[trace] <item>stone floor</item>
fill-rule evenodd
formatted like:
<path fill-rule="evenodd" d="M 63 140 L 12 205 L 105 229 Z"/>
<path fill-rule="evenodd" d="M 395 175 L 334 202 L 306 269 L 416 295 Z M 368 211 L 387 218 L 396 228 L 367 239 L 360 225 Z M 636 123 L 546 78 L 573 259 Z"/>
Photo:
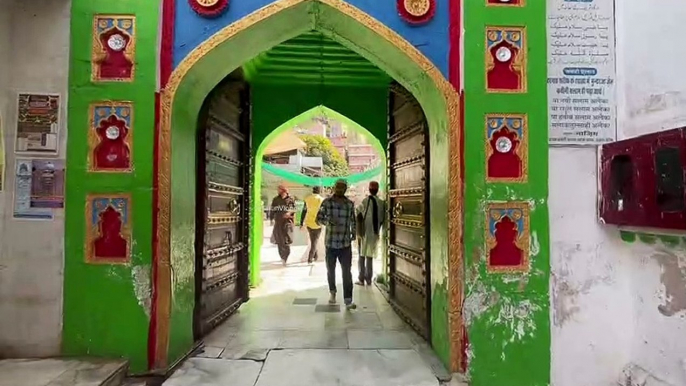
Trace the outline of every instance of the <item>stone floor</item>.
<path fill-rule="evenodd" d="M 304 247 L 293 248 L 291 263 L 285 267 L 281 265 L 274 247 L 268 246 L 263 249 L 263 285 L 251 293 L 251 300 L 234 315 L 205 339 L 203 351 L 187 361 L 165 382 L 164 386 L 199 386 L 226 385 L 228 380 L 232 386 L 341 386 L 432 386 L 441 384 L 439 380 L 448 380 L 449 376 L 426 343 L 397 317 L 376 287 L 355 287 L 354 299 L 358 306 L 356 310 L 346 311 L 344 307 L 327 305 L 326 269 L 322 261 L 311 266 L 301 261 L 305 251 Z M 339 282 L 337 291 L 342 292 L 342 286 Z"/>
<path fill-rule="evenodd" d="M 112 386 L 120 384 L 126 372 L 126 361 L 104 361 L 90 360 L 86 361 L 59 359 L 9 359 L 0 361 L 0 386 Z"/>

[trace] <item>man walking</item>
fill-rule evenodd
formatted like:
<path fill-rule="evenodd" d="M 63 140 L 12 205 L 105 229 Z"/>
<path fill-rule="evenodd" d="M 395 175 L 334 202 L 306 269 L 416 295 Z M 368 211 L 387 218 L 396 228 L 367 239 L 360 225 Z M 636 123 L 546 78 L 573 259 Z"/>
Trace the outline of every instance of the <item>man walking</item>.
<path fill-rule="evenodd" d="M 330 293 L 329 304 L 336 304 L 336 285 L 335 278 L 336 260 L 340 262 L 342 271 L 344 300 L 347 309 L 353 309 L 357 307 L 353 302 L 353 288 L 351 268 L 352 262 L 352 252 L 351 245 L 355 238 L 356 221 L 354 203 L 345 196 L 347 189 L 347 182 L 341 178 L 335 183 L 333 196 L 323 200 L 315 222 L 321 226 L 326 226 L 326 232 L 325 236 L 327 275 Z"/>
<path fill-rule="evenodd" d="M 365 198 L 357 209 L 357 219 L 359 231 L 358 237 L 360 237 L 358 269 L 359 267 L 358 285 L 371 285 L 373 273 L 373 259 L 377 257 L 380 238 L 380 229 L 384 225 L 386 212 L 386 203 L 378 197 L 379 185 L 376 181 L 369 182 L 369 195 Z M 361 227 L 359 223 L 365 224 Z"/>
<path fill-rule="evenodd" d="M 316 220 L 319 210 L 324 199 L 320 194 L 321 189 L 318 185 L 312 188 L 312 194 L 307 196 L 304 201 L 304 204 L 301 216 L 300 224 L 301 230 L 304 223 L 307 228 L 310 242 L 310 248 L 308 256 L 308 263 L 313 263 L 313 261 L 317 261 L 319 257 L 318 250 L 318 242 L 321 232 L 321 226 L 317 224 Z"/>
<path fill-rule="evenodd" d="M 278 251 L 283 264 L 285 266 L 291 251 L 290 246 L 293 241 L 293 235 L 295 204 L 294 200 L 289 194 L 287 188 L 283 185 L 278 185 L 278 195 L 273 199 L 269 214 L 270 220 L 273 226 L 273 234 L 272 238 L 274 243 L 278 245 Z"/>

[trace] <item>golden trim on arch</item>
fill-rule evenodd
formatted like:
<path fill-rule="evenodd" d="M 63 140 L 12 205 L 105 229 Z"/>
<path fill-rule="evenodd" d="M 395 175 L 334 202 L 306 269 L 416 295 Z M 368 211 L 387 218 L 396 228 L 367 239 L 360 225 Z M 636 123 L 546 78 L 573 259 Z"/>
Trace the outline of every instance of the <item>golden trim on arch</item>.
<path fill-rule="evenodd" d="M 450 336 L 450 367 L 452 371 L 459 371 L 462 353 L 462 246 L 461 168 L 460 153 L 459 95 L 452 85 L 448 82 L 438 68 L 415 47 L 391 29 L 362 11 L 343 0 L 280 0 L 272 3 L 225 27 L 193 50 L 178 66 L 173 72 L 166 87 L 161 93 L 161 115 L 158 145 L 158 194 L 157 283 L 157 327 L 156 368 L 165 368 L 169 334 L 169 319 L 171 310 L 170 227 L 171 195 L 171 116 L 174 97 L 183 79 L 194 65 L 204 56 L 227 40 L 256 24 L 282 11 L 307 2 L 318 2 L 335 9 L 373 31 L 403 52 L 424 71 L 444 97 L 448 119 L 448 130 L 450 154 L 449 169 L 449 216 L 461 221 L 448 221 L 449 252 L 448 309 Z"/>

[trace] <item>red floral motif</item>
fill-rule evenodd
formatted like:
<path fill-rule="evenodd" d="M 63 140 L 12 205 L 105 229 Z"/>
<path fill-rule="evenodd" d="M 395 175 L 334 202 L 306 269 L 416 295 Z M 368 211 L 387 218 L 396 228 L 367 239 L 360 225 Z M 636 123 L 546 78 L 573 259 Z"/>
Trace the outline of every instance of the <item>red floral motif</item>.
<path fill-rule="evenodd" d="M 227 9 L 229 4 L 229 0 L 219 0 L 215 3 L 210 5 L 204 5 L 201 0 L 188 0 L 191 8 L 199 15 L 206 18 L 214 18 L 219 16 Z"/>
<path fill-rule="evenodd" d="M 425 0 L 428 4 L 428 8 L 426 12 L 422 15 L 417 15 L 407 9 L 406 4 L 407 0 L 397 0 L 397 9 L 400 15 L 407 23 L 415 25 L 419 25 L 424 24 L 430 21 L 434 16 L 436 7 L 435 0 Z"/>
<path fill-rule="evenodd" d="M 488 177 L 495 178 L 518 178 L 522 176 L 522 161 L 516 151 L 520 142 L 517 133 L 511 131 L 504 127 L 494 133 L 489 143 L 493 151 L 488 160 Z M 505 138 L 509 139 L 512 145 L 509 151 L 503 153 L 498 151 L 496 147 L 496 144 L 499 138 Z"/>
<path fill-rule="evenodd" d="M 487 88 L 493 90 L 509 90 L 514 91 L 522 89 L 522 76 L 521 72 L 515 69 L 513 65 L 519 53 L 518 49 L 506 41 L 503 41 L 491 48 L 490 53 L 492 57 L 493 67 L 488 71 L 487 80 Z M 497 59 L 496 52 L 502 47 L 509 49 L 512 54 L 509 60 L 502 62 Z"/>
<path fill-rule="evenodd" d="M 117 28 L 113 28 L 101 34 L 99 37 L 100 42 L 106 53 L 104 58 L 97 63 L 99 79 L 130 79 L 132 76 L 133 66 L 133 62 L 126 56 L 125 52 L 131 41 L 131 37 L 126 33 Z M 120 35 L 124 41 L 124 47 L 119 50 L 115 50 L 110 47 L 108 43 L 109 39 L 115 35 Z"/>
<path fill-rule="evenodd" d="M 121 234 L 122 227 L 121 214 L 110 205 L 99 215 L 100 219 L 99 226 L 100 236 L 94 240 L 94 253 L 96 258 L 111 259 L 126 259 L 128 256 L 128 245 L 127 241 Z"/>
<path fill-rule="evenodd" d="M 514 267 L 522 265 L 524 261 L 523 251 L 516 244 L 516 240 L 518 236 L 518 231 L 515 223 L 508 216 L 504 216 L 495 226 L 495 237 L 496 243 L 495 247 L 490 250 L 489 257 L 489 265 L 493 267 Z"/>
<path fill-rule="evenodd" d="M 110 115 L 107 119 L 101 120 L 99 126 L 95 129 L 100 141 L 94 150 L 94 165 L 96 170 L 119 169 L 128 169 L 130 166 L 130 150 L 125 140 L 128 133 L 128 128 L 125 121 L 120 119 L 114 115 Z M 118 134 L 116 138 L 108 138 L 106 130 L 111 127 L 118 129 Z"/>

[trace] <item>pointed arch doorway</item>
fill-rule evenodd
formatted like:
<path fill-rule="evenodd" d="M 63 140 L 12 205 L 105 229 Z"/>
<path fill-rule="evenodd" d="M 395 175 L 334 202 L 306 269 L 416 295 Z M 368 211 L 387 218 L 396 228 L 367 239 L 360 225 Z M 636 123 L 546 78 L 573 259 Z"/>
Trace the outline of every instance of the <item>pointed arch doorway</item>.
<path fill-rule="evenodd" d="M 261 140 L 255 139 L 260 143 L 255 143 L 253 185 L 253 207 L 254 213 L 259 213 L 261 204 L 260 199 L 261 194 L 260 189 L 263 179 L 261 163 L 266 150 L 273 140 L 283 133 L 297 125 L 304 123 L 315 117 L 324 116 L 328 118 L 345 124 L 353 130 L 362 133 L 367 140 L 383 158 L 385 160 L 385 149 L 381 142 L 371 133 L 367 129 L 348 117 L 334 110 L 323 105 L 319 105 L 304 112 L 283 123 L 272 131 Z M 260 281 L 260 249 L 263 238 L 262 232 L 263 228 L 263 224 L 260 216 L 254 216 L 253 221 L 251 240 L 250 279 L 251 284 L 258 285 Z"/>
<path fill-rule="evenodd" d="M 277 44 L 310 30 L 317 30 L 356 51 L 390 75 L 417 99 L 426 116 L 429 146 L 435 156 L 429 166 L 428 184 L 432 191 L 429 208 L 431 234 L 427 236 L 431 253 L 431 305 L 432 343 L 440 357 L 454 370 L 459 369 L 462 334 L 461 315 L 462 283 L 460 153 L 458 99 L 456 92 L 436 67 L 414 47 L 388 28 L 342 0 L 284 0 L 269 5 L 225 28 L 200 45 L 179 64 L 162 94 L 161 120 L 157 150 L 157 234 L 154 270 L 153 313 L 151 323 L 152 354 L 154 366 L 159 369 L 181 356 L 192 343 L 192 333 L 188 327 L 192 316 L 184 299 L 192 298 L 194 293 L 193 244 L 195 209 L 189 206 L 187 198 L 195 196 L 195 188 L 187 182 L 195 179 L 195 169 L 187 167 L 189 162 L 194 162 L 196 134 L 195 127 L 203 101 L 221 80 L 248 59 Z"/>

